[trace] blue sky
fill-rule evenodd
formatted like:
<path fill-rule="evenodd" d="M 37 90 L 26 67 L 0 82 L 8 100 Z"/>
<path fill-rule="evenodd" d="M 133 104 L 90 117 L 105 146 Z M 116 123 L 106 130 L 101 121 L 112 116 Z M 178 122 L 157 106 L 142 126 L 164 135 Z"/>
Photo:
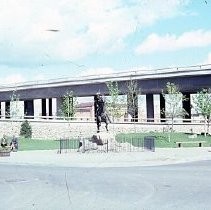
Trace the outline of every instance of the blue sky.
<path fill-rule="evenodd" d="M 81 1 L 75 0 L 0 0 L 0 83 L 11 83 L 65 77 L 72 77 L 93 74 L 113 73 L 125 71 L 160 68 L 175 66 L 185 66 L 211 63 L 211 0 L 195 0 L 85 0 Z"/>

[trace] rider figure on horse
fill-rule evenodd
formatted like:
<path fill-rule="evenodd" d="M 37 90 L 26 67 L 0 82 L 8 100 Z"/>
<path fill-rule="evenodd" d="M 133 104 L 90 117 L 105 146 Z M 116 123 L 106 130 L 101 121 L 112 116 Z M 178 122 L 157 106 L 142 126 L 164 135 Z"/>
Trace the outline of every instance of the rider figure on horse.
<path fill-rule="evenodd" d="M 105 101 L 103 97 L 100 93 L 97 93 L 96 96 L 95 106 L 96 108 L 96 114 L 97 128 L 97 132 L 101 132 L 100 131 L 101 122 L 105 122 L 106 124 L 106 129 L 108 132 L 108 122 L 110 121 L 106 112 L 105 107 Z"/>

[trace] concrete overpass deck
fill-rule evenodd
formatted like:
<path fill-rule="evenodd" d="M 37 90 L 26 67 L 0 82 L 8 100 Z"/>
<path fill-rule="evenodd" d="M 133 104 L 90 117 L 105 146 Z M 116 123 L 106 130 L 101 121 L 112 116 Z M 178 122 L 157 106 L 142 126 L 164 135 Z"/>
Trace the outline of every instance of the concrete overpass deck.
<path fill-rule="evenodd" d="M 118 82 L 119 93 L 126 96 L 128 88 L 127 82 L 132 79 L 137 81 L 138 94 L 142 95 L 146 94 L 146 111 L 147 115 L 146 118 L 154 118 L 154 94 L 160 94 L 160 102 L 159 106 L 160 110 L 165 109 L 165 101 L 162 96 L 162 90 L 165 89 L 167 82 L 171 82 L 179 86 L 180 91 L 189 99 L 188 101 L 183 103 L 183 107 L 188 113 L 191 118 L 191 108 L 190 95 L 204 88 L 211 88 L 211 64 L 183 67 L 157 69 L 149 70 L 141 70 L 126 72 L 115 73 L 111 74 L 93 75 L 81 77 L 72 77 L 60 78 L 51 80 L 35 81 L 0 86 L 0 102 L 2 103 L 0 109 L 4 113 L 9 113 L 10 107 L 11 96 L 14 90 L 16 90 L 20 101 L 24 102 L 24 111 L 29 117 L 34 115 L 35 99 L 41 100 L 38 105 L 42 110 L 41 112 L 42 116 L 52 116 L 53 112 L 59 113 L 60 108 L 62 104 L 62 97 L 69 91 L 73 91 L 74 95 L 78 97 L 83 97 L 92 96 L 94 102 L 94 97 L 98 91 L 105 95 L 109 95 L 109 90 L 106 84 L 109 81 L 114 81 Z M 57 111 L 52 111 L 54 107 Z M 164 116 L 160 117 L 164 119 Z"/>
<path fill-rule="evenodd" d="M 202 65 L 182 67 L 174 67 L 158 69 L 139 70 L 127 72 L 122 72 L 110 74 L 95 75 L 75 77 L 67 77 L 55 79 L 48 80 L 32 81 L 22 83 L 18 83 L 10 85 L 4 84 L 0 85 L 0 92 L 11 91 L 15 89 L 22 90 L 40 88 L 58 87 L 65 86 L 83 85 L 87 84 L 100 83 L 105 83 L 109 81 L 129 81 L 130 79 L 137 80 L 146 80 L 155 79 L 170 78 L 179 77 L 194 76 L 207 75 L 211 75 L 211 63 L 206 65 Z"/>

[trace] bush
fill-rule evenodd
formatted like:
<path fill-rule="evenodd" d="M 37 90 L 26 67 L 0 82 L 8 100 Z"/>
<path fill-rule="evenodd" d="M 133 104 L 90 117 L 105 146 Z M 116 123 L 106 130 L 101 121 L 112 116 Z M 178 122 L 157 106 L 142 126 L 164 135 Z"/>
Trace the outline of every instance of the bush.
<path fill-rule="evenodd" d="M 20 135 L 23 136 L 25 138 L 31 138 L 32 136 L 32 130 L 31 126 L 27 120 L 26 120 L 21 124 Z"/>

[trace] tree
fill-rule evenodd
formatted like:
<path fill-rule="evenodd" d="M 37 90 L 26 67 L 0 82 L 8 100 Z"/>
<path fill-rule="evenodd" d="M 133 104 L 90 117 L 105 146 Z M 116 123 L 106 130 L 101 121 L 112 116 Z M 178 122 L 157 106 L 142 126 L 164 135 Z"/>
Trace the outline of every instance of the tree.
<path fill-rule="evenodd" d="M 17 94 L 17 90 L 13 90 L 13 92 L 11 96 L 10 97 L 10 110 L 8 114 L 9 114 L 12 119 L 19 118 L 20 118 L 21 114 L 21 111 L 19 105 L 19 95 Z"/>
<path fill-rule="evenodd" d="M 31 138 L 32 136 L 32 130 L 31 126 L 27 120 L 26 120 L 21 124 L 20 135 L 21 136 L 23 136 L 25 138 Z"/>
<path fill-rule="evenodd" d="M 19 95 L 17 94 L 17 90 L 15 90 L 17 89 L 13 90 L 12 95 L 10 97 L 10 105 L 6 111 L 6 116 L 7 116 L 11 119 L 10 123 L 11 122 L 12 133 L 14 136 L 15 128 L 14 130 L 15 126 L 15 122 L 14 124 L 15 119 L 17 119 L 21 117 L 21 111 L 19 101 Z"/>
<path fill-rule="evenodd" d="M 171 131 L 173 131 L 174 121 L 175 118 L 178 117 L 183 117 L 188 114 L 185 109 L 181 107 L 180 103 L 187 100 L 179 90 L 179 88 L 173 83 L 168 82 L 166 85 L 166 89 L 164 92 L 162 89 L 162 94 L 164 98 L 167 105 L 167 109 L 165 110 L 161 110 L 162 113 L 165 113 L 165 116 L 170 118 L 171 120 Z"/>
<path fill-rule="evenodd" d="M 106 107 L 109 114 L 112 118 L 113 122 L 115 120 L 113 119 L 118 119 L 125 114 L 122 112 L 122 108 L 125 106 L 124 99 L 123 97 L 120 97 L 120 92 L 118 87 L 118 83 L 116 82 L 110 81 L 106 83 L 109 93 L 110 99 L 109 97 L 106 101 Z"/>
<path fill-rule="evenodd" d="M 202 115 L 204 119 L 204 123 L 205 131 L 204 133 L 206 137 L 206 133 L 209 133 L 209 129 L 211 118 L 211 89 L 204 89 L 200 91 L 194 96 L 196 97 L 193 97 L 193 101 L 196 105 L 196 109 L 197 113 Z M 207 127 L 206 125 L 207 123 Z"/>
<path fill-rule="evenodd" d="M 69 91 L 63 96 L 62 101 L 61 111 L 63 116 L 64 116 L 66 120 L 72 120 L 76 112 L 77 100 L 76 96 L 74 96 L 73 91 Z"/>
<path fill-rule="evenodd" d="M 138 117 L 138 95 L 140 92 L 140 90 L 138 90 L 137 85 L 137 81 L 135 80 L 129 79 L 131 80 L 127 82 L 127 100 L 128 112 L 132 117 L 134 120 L 135 121 Z"/>

